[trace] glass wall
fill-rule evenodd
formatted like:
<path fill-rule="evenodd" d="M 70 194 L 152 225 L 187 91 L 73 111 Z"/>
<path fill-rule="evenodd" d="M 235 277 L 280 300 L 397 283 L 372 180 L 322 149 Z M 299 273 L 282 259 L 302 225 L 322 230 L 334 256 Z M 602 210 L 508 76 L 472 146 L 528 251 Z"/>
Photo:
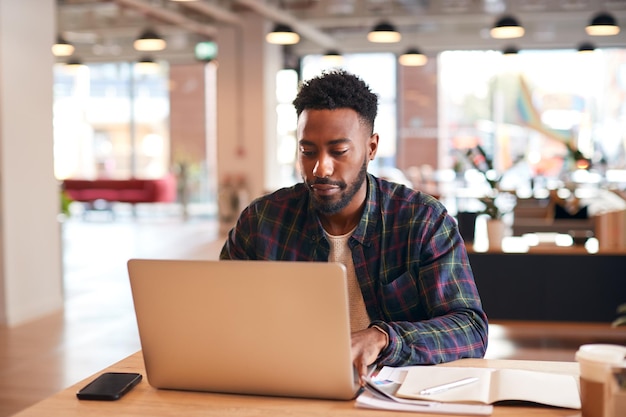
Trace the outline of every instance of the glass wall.
<path fill-rule="evenodd" d="M 278 179 L 280 177 L 283 183 L 278 186 L 288 186 L 300 180 L 300 176 L 297 170 L 296 158 L 297 154 L 296 128 L 297 124 L 297 117 L 295 109 L 292 103 L 297 93 L 298 87 L 298 73 L 292 69 L 285 69 L 278 72 L 276 77 L 277 121 L 277 144 L 276 148 L 279 167 Z"/>
<path fill-rule="evenodd" d="M 380 136 L 379 147 L 376 158 L 370 165 L 370 170 L 381 172 L 395 166 L 395 157 L 397 145 L 397 114 L 396 109 L 397 103 L 396 56 L 391 53 L 364 53 L 360 54 L 346 54 L 342 56 L 341 67 L 361 77 L 379 97 L 379 106 L 375 129 Z M 330 69 L 338 65 L 328 61 L 321 55 L 308 55 L 302 59 L 302 79 L 306 80 L 320 74 L 324 70 Z"/>
<path fill-rule="evenodd" d="M 496 169 L 506 174 L 501 186 L 511 188 L 528 187 L 533 183 L 576 179 L 617 182 L 626 187 L 623 171 L 626 166 L 626 51 L 622 49 L 606 49 L 583 55 L 572 50 L 550 51 L 523 51 L 514 56 L 505 56 L 496 51 L 450 51 L 440 54 L 437 60 L 439 160 L 431 163 L 440 170 L 463 170 L 459 150 L 479 143 L 493 159 Z M 170 161 L 168 67 L 161 63 L 154 72 L 142 72 L 132 62 L 92 64 L 74 70 L 66 65 L 55 66 L 54 124 L 55 173 L 58 178 L 97 178 L 161 177 L 171 170 Z M 396 56 L 390 53 L 344 54 L 341 67 L 362 77 L 379 96 L 380 106 L 375 130 L 380 134 L 380 148 L 370 169 L 378 174 L 395 169 L 398 135 L 397 121 L 398 89 Z M 282 70 L 277 75 L 277 157 L 280 173 L 286 184 L 300 179 L 296 169 L 295 112 L 291 103 L 296 93 L 298 80 L 310 78 L 335 65 L 327 63 L 322 55 L 309 55 L 302 59 L 300 76 L 293 70 Z M 582 157 L 589 162 L 582 175 L 577 164 Z"/>
<path fill-rule="evenodd" d="M 501 186 L 509 188 L 518 188 L 539 183 L 553 187 L 568 181 L 606 181 L 606 173 L 626 168 L 626 51 L 622 49 L 602 49 L 589 53 L 580 53 L 574 50 L 522 51 L 518 55 L 506 56 L 494 51 L 451 51 L 442 53 L 439 59 L 439 75 L 441 131 L 440 144 L 442 148 L 440 167 L 453 168 L 459 165 L 459 150 L 480 144 L 494 161 L 496 170 L 506 175 Z"/>
<path fill-rule="evenodd" d="M 60 64 L 54 67 L 54 143 L 55 174 L 58 179 L 70 178 L 157 178 L 162 177 L 170 171 L 169 138 L 168 120 L 169 116 L 168 76 L 166 65 L 154 63 L 148 70 L 133 63 L 121 62 L 72 66 Z"/>

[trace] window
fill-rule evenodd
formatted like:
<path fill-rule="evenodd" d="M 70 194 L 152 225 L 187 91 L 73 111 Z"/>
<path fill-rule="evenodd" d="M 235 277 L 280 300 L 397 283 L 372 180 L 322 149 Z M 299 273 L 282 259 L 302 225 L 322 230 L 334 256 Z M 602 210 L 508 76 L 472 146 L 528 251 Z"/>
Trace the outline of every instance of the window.
<path fill-rule="evenodd" d="M 363 79 L 370 87 L 373 92 L 379 96 L 378 114 L 374 130 L 380 135 L 379 147 L 376 158 L 370 165 L 371 171 L 383 167 L 395 167 L 397 134 L 396 95 L 397 88 L 396 71 L 396 56 L 391 53 L 365 53 L 361 54 L 344 54 L 341 67 Z M 332 68 L 324 59 L 323 55 L 308 55 L 302 59 L 302 79 L 306 80 L 320 74 L 324 70 Z"/>
<path fill-rule="evenodd" d="M 438 163 L 442 168 L 453 168 L 455 161 L 456 149 L 472 142 L 481 144 L 493 158 L 497 168 L 511 173 L 508 183 L 503 181 L 502 186 L 516 189 L 539 179 L 546 182 L 568 180 L 577 169 L 574 151 L 578 151 L 591 161 L 591 170 L 599 172 L 626 165 L 624 151 L 626 132 L 624 121 L 626 108 L 623 104 L 626 96 L 626 49 L 598 49 L 592 53 L 580 54 L 573 50 L 522 51 L 515 56 L 506 56 L 494 51 L 450 51 L 442 53 L 439 60 L 439 77 L 441 128 L 440 146 L 445 146 L 444 159 Z"/>
<path fill-rule="evenodd" d="M 159 64 L 156 71 L 140 72 L 134 63 L 116 63 L 92 64 L 73 69 L 61 64 L 54 67 L 54 142 L 55 174 L 57 178 L 156 178 L 161 177 L 169 171 L 169 133 L 168 126 L 169 112 L 168 79 L 166 67 Z"/>

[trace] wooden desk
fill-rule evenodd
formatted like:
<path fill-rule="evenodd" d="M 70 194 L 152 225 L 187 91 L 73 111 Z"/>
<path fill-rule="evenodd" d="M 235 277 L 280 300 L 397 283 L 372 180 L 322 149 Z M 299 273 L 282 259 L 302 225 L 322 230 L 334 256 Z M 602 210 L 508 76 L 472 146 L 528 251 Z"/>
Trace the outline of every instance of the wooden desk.
<path fill-rule="evenodd" d="M 276 417 L 302 417 L 337 416 L 351 417 L 432 416 L 436 414 L 428 414 L 359 409 L 354 407 L 354 401 L 335 401 L 238 395 L 159 390 L 152 388 L 146 380 L 142 354 L 138 352 L 102 371 L 138 372 L 144 375 L 144 380 L 120 400 L 111 402 L 78 400 L 75 395 L 78 389 L 93 379 L 95 375 L 68 388 L 45 400 L 30 407 L 15 415 L 15 417 L 60 417 L 87 416 L 91 417 L 160 416 L 207 416 L 226 417 L 230 416 L 243 417 L 259 416 Z M 578 375 L 579 370 L 577 362 L 569 362 L 465 359 L 438 366 L 503 367 L 544 371 Z M 574 410 L 544 407 L 506 406 L 495 406 L 492 416 L 521 417 L 580 417 L 580 410 Z"/>

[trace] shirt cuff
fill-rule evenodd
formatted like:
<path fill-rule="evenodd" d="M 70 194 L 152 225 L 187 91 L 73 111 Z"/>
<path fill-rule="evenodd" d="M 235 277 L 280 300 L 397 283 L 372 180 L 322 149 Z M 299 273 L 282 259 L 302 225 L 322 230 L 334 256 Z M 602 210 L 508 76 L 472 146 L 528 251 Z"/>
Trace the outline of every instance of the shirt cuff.
<path fill-rule="evenodd" d="M 382 347 L 381 352 L 385 350 L 388 347 L 389 343 L 389 336 L 385 330 L 379 326 L 375 324 L 370 326 L 373 328 L 377 330 L 382 333 L 385 337 L 385 344 L 383 348 Z"/>

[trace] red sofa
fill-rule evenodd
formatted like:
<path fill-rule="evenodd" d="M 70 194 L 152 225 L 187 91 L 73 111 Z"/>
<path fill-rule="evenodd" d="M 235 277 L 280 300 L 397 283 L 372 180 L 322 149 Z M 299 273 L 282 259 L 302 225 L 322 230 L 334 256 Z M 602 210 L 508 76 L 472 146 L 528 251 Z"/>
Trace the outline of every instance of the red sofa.
<path fill-rule="evenodd" d="M 92 203 L 99 200 L 103 200 L 108 202 L 139 203 L 172 202 L 176 201 L 177 195 L 177 188 L 176 179 L 174 175 L 170 175 L 157 179 L 96 179 L 92 180 L 82 179 L 67 179 L 63 180 L 62 185 L 68 196 L 74 201 Z"/>

